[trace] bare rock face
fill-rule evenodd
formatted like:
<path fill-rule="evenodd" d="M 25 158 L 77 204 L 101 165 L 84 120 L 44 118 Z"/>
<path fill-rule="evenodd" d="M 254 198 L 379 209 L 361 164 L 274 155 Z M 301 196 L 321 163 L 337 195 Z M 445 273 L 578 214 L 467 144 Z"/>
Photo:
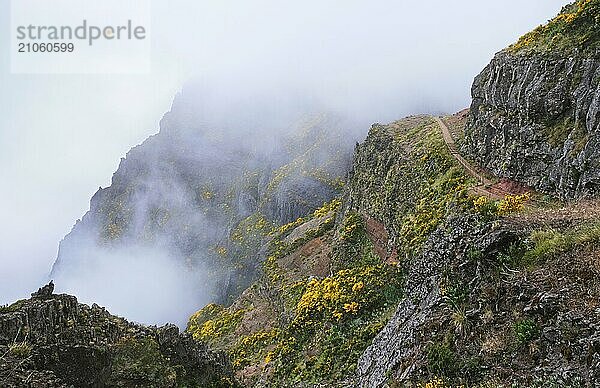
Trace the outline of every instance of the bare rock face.
<path fill-rule="evenodd" d="M 224 354 L 212 352 L 205 345 L 194 340 L 189 335 L 180 333 L 175 325 L 167 325 L 160 328 L 142 326 L 112 315 L 103 308 L 95 304 L 90 307 L 79 303 L 74 296 L 52 294 L 53 282 L 34 293 L 31 299 L 18 301 L 9 306 L 0 308 L 0 379 L 2 387 L 55 387 L 118 386 L 141 387 L 207 386 L 224 387 L 236 385 L 231 377 L 231 368 Z"/>
<path fill-rule="evenodd" d="M 444 226 L 435 231 L 427 242 L 423 253 L 406 263 L 407 283 L 405 287 L 406 297 L 398 306 L 394 315 L 359 359 L 357 370 L 358 382 L 361 387 L 375 387 L 384 386 L 390 378 L 400 381 L 407 381 L 424 374 L 423 350 L 426 346 L 430 334 L 426 328 L 443 312 L 445 299 L 440 286 L 449 267 L 459 265 L 471 275 L 476 273 L 478 263 L 471 262 L 467 257 L 467 250 L 476 247 L 483 252 L 491 253 L 515 238 L 513 232 L 502 230 L 495 230 L 488 224 L 482 223 L 474 217 L 462 216 L 448 220 Z M 479 280 L 474 276 L 473 281 Z"/>
<path fill-rule="evenodd" d="M 587 197 L 597 197 L 600 193 L 600 51 L 580 53 L 576 50 L 552 53 L 516 54 L 506 50 L 497 54 L 490 64 L 476 77 L 472 89 L 472 103 L 462 151 L 499 176 L 520 181 L 543 192 L 555 194 L 564 199 Z"/>
<path fill-rule="evenodd" d="M 54 289 L 54 285 L 53 281 L 51 281 L 46 285 L 38 289 L 38 291 L 31 294 L 32 297 L 51 297 L 53 293 Z"/>
<path fill-rule="evenodd" d="M 594 304 L 598 297 L 598 268 L 589 265 L 591 258 L 597 256 L 597 246 L 593 251 L 560 254 L 532 271 L 511 269 L 507 264 L 508 257 L 515 254 L 515 247 L 527 245 L 528 230 L 503 222 L 485 222 L 472 215 L 463 214 L 449 219 L 430 236 L 421 254 L 403 263 L 406 273 L 405 298 L 401 301 L 392 317 L 360 357 L 357 367 L 357 385 L 361 387 L 414 386 L 441 376 L 447 381 L 473 386 L 488 381 L 498 381 L 505 385 L 530 386 L 595 386 L 600 376 L 600 313 Z"/>

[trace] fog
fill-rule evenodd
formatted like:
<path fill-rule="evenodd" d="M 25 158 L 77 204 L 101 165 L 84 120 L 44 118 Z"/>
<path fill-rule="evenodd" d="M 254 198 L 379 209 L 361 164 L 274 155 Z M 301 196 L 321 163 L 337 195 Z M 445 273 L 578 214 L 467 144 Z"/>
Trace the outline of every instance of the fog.
<path fill-rule="evenodd" d="M 258 213 L 277 224 L 284 224 L 302 217 L 330 200 L 338 192 L 328 183 L 343 178 L 349 169 L 354 142 L 358 137 L 358 126 L 324 110 L 326 106 L 288 90 L 276 88 L 210 80 L 186 85 L 162 120 L 160 132 L 129 152 L 121 162 L 109 188 L 100 189 L 92 198 L 91 209 L 60 244 L 58 259 L 51 275 L 62 290 L 108 306 L 112 310 L 143 322 L 162 323 L 166 320 L 176 320 L 181 326 L 193 311 L 202 307 L 208 302 L 226 302 L 246 288 L 256 275 L 262 238 L 254 233 L 255 218 L 243 225 L 243 220 Z M 156 291 L 169 296 L 162 299 L 155 298 Z M 136 309 L 126 315 L 134 300 Z M 148 291 L 129 293 L 128 288 Z"/>
<path fill-rule="evenodd" d="M 310 107 L 320 106 L 344 117 L 358 127 L 374 122 L 387 122 L 412 113 L 453 112 L 468 106 L 471 80 L 499 50 L 516 40 L 519 36 L 555 15 L 565 2 L 552 0 L 511 1 L 483 3 L 469 0 L 416 2 L 394 1 L 307 1 L 294 3 L 270 1 L 157 1 L 152 1 L 152 74 L 144 75 L 11 75 L 8 55 L 9 2 L 0 2 L 0 50 L 7 54 L 0 56 L 0 201 L 0 305 L 24 297 L 47 281 L 60 241 L 89 207 L 89 201 L 100 185 L 106 188 L 121 159 L 129 149 L 158 131 L 160 118 L 169 110 L 174 96 L 194 79 L 196 84 L 221 85 L 217 109 L 226 113 L 238 90 L 259 90 L 282 93 L 281 99 L 299 95 Z M 78 297 L 85 302 L 122 298 L 120 305 L 108 306 L 115 312 L 150 324 L 180 319 L 209 298 L 195 286 L 205 284 L 202 268 L 181 271 L 161 244 L 91 252 L 90 259 L 102 255 L 105 266 L 89 265 L 82 269 Z M 157 294 L 157 306 L 154 312 L 136 302 L 139 291 Z M 58 292 L 72 288 L 67 279 L 57 285 Z M 149 284 L 146 289 L 120 288 L 128 284 Z M 148 258 L 142 270 L 136 261 L 141 255 Z"/>
<path fill-rule="evenodd" d="M 70 274 L 75 276 L 60 276 L 55 279 L 62 290 L 69 292 L 75 291 L 79 300 L 90 304 L 97 302 L 102 305 L 108 304 L 111 313 L 123 316 L 132 321 L 161 324 L 167 322 L 172 322 L 184 328 L 190 315 L 211 300 L 205 290 L 210 289 L 209 279 L 199 267 L 192 270 L 185 268 L 173 257 L 171 252 L 158 245 L 142 247 L 131 246 L 119 249 L 106 249 L 98 248 L 90 251 L 88 255 L 81 256 L 79 261 L 73 263 Z"/>

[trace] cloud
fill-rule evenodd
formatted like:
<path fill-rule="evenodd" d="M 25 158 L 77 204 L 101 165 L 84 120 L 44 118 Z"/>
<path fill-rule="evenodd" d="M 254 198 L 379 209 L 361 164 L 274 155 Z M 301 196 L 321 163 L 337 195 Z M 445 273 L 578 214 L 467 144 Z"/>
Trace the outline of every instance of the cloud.
<path fill-rule="evenodd" d="M 56 292 L 63 292 L 76 295 L 80 301 L 88 304 L 95 303 L 107 307 L 112 314 L 123 316 L 132 321 L 144 323 L 164 324 L 172 321 L 184 329 L 190 315 L 210 301 L 212 297 L 210 293 L 212 280 L 207 272 L 198 267 L 192 269 L 185 266 L 165 248 L 158 245 L 144 247 L 138 246 L 103 248 L 95 246 L 88 254 L 75 261 L 70 261 L 68 266 L 55 274 Z"/>

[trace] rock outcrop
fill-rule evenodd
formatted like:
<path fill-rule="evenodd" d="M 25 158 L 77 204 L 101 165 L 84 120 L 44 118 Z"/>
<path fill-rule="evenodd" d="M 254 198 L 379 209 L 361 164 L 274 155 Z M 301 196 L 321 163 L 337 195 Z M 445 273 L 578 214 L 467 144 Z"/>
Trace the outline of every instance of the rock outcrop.
<path fill-rule="evenodd" d="M 589 53 L 569 52 L 564 54 L 520 54 L 505 50 L 497 55 L 475 80 L 472 89 L 473 100 L 463 148 L 464 152 L 496 175 L 520 181 L 543 192 L 557 195 L 567 199 L 598 196 L 600 192 L 600 52 Z"/>
<path fill-rule="evenodd" d="M 564 199 L 575 199 L 585 197 L 597 197 L 600 193 L 600 30 L 600 3 L 596 0 L 579 0 L 563 8 L 558 16 L 524 36 L 515 44 L 497 54 L 488 66 L 475 79 L 472 89 L 473 99 L 463 147 L 463 151 L 496 175 L 520 181 L 542 192 L 556 195 Z"/>
<path fill-rule="evenodd" d="M 600 377 L 600 344 L 597 332 L 600 320 L 595 300 L 599 297 L 598 268 L 595 264 L 599 249 L 598 241 L 556 250 L 548 248 L 548 240 L 544 240 L 544 223 L 513 223 L 514 219 L 489 222 L 473 215 L 450 218 L 430 236 L 421 254 L 404 263 L 407 279 L 405 289 L 406 297 L 399 305 L 394 315 L 359 359 L 357 370 L 359 387 L 382 387 L 395 384 L 406 385 L 435 381 L 456 384 L 476 385 L 483 383 L 524 386 L 559 386 L 563 387 L 594 386 Z M 586 229 L 598 227 L 597 223 L 566 226 L 562 220 L 561 232 L 554 231 L 554 239 L 575 234 L 580 241 L 590 241 Z M 532 236 L 542 241 L 533 243 Z"/>
<path fill-rule="evenodd" d="M 404 263 L 407 280 L 405 287 L 406 298 L 400 303 L 394 315 L 361 356 L 357 366 L 358 384 L 362 387 L 380 387 L 393 380 L 400 381 L 426 379 L 426 373 L 419 368 L 426 368 L 426 351 L 427 343 L 433 340 L 435 332 L 428 332 L 430 325 L 444 315 L 444 311 L 447 307 L 444 286 L 449 271 L 454 272 L 460 267 L 461 283 L 469 276 L 473 277 L 469 286 L 473 287 L 479 280 L 482 263 L 472 261 L 468 254 L 472 249 L 491 255 L 498 252 L 498 248 L 508 246 L 515 238 L 516 232 L 493 227 L 472 216 L 460 216 L 448 220 L 430 236 L 423 249 L 423 253 Z"/>
<path fill-rule="evenodd" d="M 175 325 L 167 325 L 159 328 L 142 326 L 112 315 L 103 308 L 95 304 L 90 307 L 79 303 L 74 296 L 63 294 L 52 294 L 49 288 L 44 288 L 45 293 L 37 293 L 30 299 L 18 301 L 11 305 L 0 308 L 0 382 L 2 387 L 96 387 L 120 386 L 135 387 L 173 387 L 177 386 L 202 387 L 230 387 L 235 385 L 229 362 L 224 354 L 211 351 L 207 346 L 192 339 L 189 335 L 180 333 Z"/>
<path fill-rule="evenodd" d="M 425 117 L 409 119 L 388 125 L 373 127 L 366 141 L 357 148 L 345 206 L 366 218 L 380 223 L 379 229 L 390 232 L 384 252 L 397 252 L 404 279 L 403 297 L 389 320 L 362 354 L 357 363 L 355 384 L 362 387 L 412 386 L 429 383 L 433 386 L 459 385 L 474 386 L 480 384 L 530 386 L 594 386 L 600 377 L 600 350 L 595 332 L 600 323 L 596 300 L 599 296 L 597 259 L 600 248 L 596 208 L 584 201 L 559 210 L 537 209 L 534 204 L 527 215 L 517 214 L 499 217 L 495 211 L 498 201 L 482 198 L 485 206 L 475 205 L 480 197 L 462 198 L 460 191 L 454 191 L 451 183 L 469 186 L 457 173 L 444 177 L 442 168 L 453 170 L 453 162 L 437 143 Z M 406 147 L 412 142 L 402 142 L 403 136 L 414 137 L 415 148 Z M 423 186 L 418 185 L 425 176 L 435 181 Z M 417 151 L 420 146 L 426 146 L 427 156 Z M 434 187 L 440 188 L 439 192 L 429 192 Z"/>

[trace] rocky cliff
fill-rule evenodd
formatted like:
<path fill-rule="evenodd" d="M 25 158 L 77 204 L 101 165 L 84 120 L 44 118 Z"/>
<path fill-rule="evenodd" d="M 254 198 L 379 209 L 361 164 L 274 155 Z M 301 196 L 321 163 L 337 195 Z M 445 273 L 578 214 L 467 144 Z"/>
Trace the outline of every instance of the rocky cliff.
<path fill-rule="evenodd" d="M 571 205 L 530 203 L 526 214 L 521 202 L 529 196 L 511 195 L 502 200 L 489 199 L 473 188 L 476 183 L 465 176 L 441 141 L 440 131 L 425 117 L 416 117 L 383 126 L 373 126 L 365 142 L 357 148 L 345 202 L 347 211 L 354 211 L 363 218 L 373 245 L 392 264 L 397 261 L 402 275 L 402 297 L 388 320 L 358 359 L 352 384 L 363 387 L 412 386 L 562 386 L 594 385 L 600 373 L 596 329 L 600 323 L 596 303 L 599 293 L 595 261 L 600 248 L 598 206 L 595 202 L 578 202 Z M 461 136 L 465 123 L 463 115 L 443 119 L 454 124 L 456 136 Z"/>
<path fill-rule="evenodd" d="M 598 1 L 582 0 L 566 7 L 561 14 L 547 24 L 524 36 L 518 43 L 499 53 L 475 80 L 472 89 L 473 100 L 463 148 L 463 152 L 498 176 L 512 178 L 546 193 L 556 194 L 565 199 L 598 196 L 600 187 L 600 52 L 598 48 L 600 25 L 600 6 Z"/>
<path fill-rule="evenodd" d="M 224 354 L 210 351 L 204 344 L 194 341 L 189 335 L 180 333 L 177 326 L 147 327 L 131 323 L 124 319 L 112 315 L 102 307 L 80 304 L 74 296 L 52 294 L 52 288 L 48 286 L 28 298 L 0 308 L 0 386 L 5 387 L 154 387 L 158 388 L 179 386 L 198 387 L 230 387 L 235 385 L 231 372 L 231 365 Z"/>
<path fill-rule="evenodd" d="M 167 309 L 163 316 L 138 315 L 133 318 L 154 322 L 166 319 L 184 321 L 194 307 L 213 301 L 225 302 L 240 293 L 255 277 L 259 262 L 258 253 L 269 227 L 292 221 L 316 209 L 339 193 L 350 164 L 353 141 L 345 132 L 350 129 L 337 117 L 286 105 L 277 100 L 256 101 L 247 96 L 238 101 L 233 98 L 225 104 L 207 91 L 190 87 L 177 97 L 171 110 L 162 120 L 160 132 L 133 149 L 122 159 L 109 187 L 99 189 L 91 199 L 90 209 L 62 241 L 52 275 L 65 289 L 75 291 L 88 300 L 102 301 L 124 312 L 142 304 L 144 311 Z M 96 286 L 99 274 L 112 281 L 117 290 L 141 282 L 147 285 L 149 277 L 170 300 L 179 300 L 185 307 L 173 312 L 171 301 L 166 301 L 164 306 L 157 306 L 158 300 L 149 294 L 139 295 L 126 306 L 120 305 L 126 296 L 101 293 L 102 285 Z M 140 274 L 139 279 L 126 274 Z"/>
<path fill-rule="evenodd" d="M 578 219 L 568 226 L 545 214 L 534 222 L 513 217 L 489 222 L 476 215 L 451 217 L 431 235 L 420 254 L 405 263 L 407 281 L 404 288 L 407 297 L 400 303 L 394 315 L 358 361 L 358 385 L 365 387 L 428 382 L 433 385 L 464 384 L 471 386 L 593 386 L 600 375 L 597 328 L 600 322 L 595 301 L 598 297 L 597 266 L 591 265 L 598 253 L 598 222 L 592 219 Z"/>

